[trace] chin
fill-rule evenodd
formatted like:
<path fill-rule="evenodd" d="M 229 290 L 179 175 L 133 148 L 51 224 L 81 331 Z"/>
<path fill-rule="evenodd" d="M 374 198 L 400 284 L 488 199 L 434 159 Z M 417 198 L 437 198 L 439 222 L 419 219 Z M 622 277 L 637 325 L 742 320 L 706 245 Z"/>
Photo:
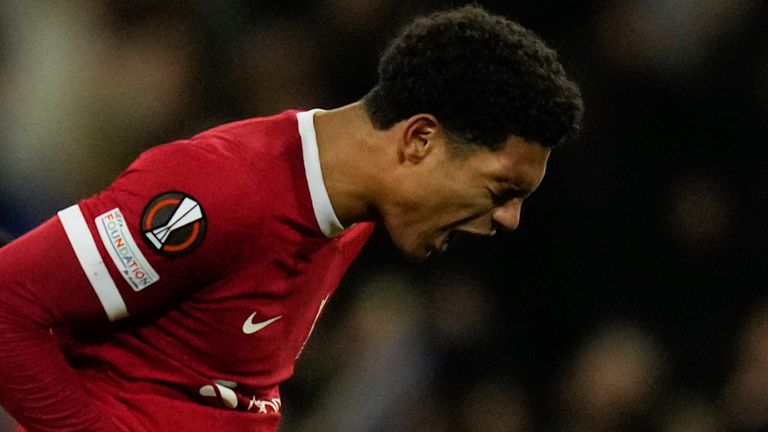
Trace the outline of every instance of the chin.
<path fill-rule="evenodd" d="M 408 245 L 402 245 L 404 246 L 397 245 L 398 248 L 407 260 L 413 262 L 420 262 L 425 260 L 432 255 L 434 251 L 432 247 L 429 243 L 416 242 L 416 243 Z"/>
<path fill-rule="evenodd" d="M 406 260 L 412 262 L 420 262 L 425 260 L 432 254 L 433 250 L 432 244 L 428 233 L 416 231 L 408 228 L 396 225 L 388 225 L 385 220 L 384 226 L 387 228 L 387 233 L 392 243 L 399 251 Z"/>
<path fill-rule="evenodd" d="M 406 260 L 412 262 L 420 262 L 425 260 L 432 254 L 432 250 L 430 247 L 420 244 L 407 243 L 398 241 L 398 239 L 392 238 L 392 240 L 395 246 L 401 253 Z"/>
<path fill-rule="evenodd" d="M 427 259 L 432 254 L 432 250 L 422 250 L 418 252 L 408 251 L 400 249 L 404 257 L 407 261 L 414 262 L 421 262 Z"/>

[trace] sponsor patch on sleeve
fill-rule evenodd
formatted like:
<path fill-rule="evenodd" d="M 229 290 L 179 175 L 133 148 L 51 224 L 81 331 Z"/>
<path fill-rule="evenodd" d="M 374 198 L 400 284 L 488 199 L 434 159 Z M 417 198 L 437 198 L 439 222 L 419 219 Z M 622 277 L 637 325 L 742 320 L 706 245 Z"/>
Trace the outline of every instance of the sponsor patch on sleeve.
<path fill-rule="evenodd" d="M 102 241 L 118 270 L 134 291 L 140 291 L 159 280 L 159 276 L 147 261 L 134 240 L 119 208 L 115 208 L 95 218 L 96 225 Z"/>

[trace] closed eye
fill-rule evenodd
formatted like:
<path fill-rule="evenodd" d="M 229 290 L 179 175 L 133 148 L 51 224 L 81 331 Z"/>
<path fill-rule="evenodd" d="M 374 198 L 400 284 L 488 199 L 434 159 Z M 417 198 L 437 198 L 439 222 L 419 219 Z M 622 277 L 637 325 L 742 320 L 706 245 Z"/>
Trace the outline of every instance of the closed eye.
<path fill-rule="evenodd" d="M 495 205 L 502 205 L 514 199 L 525 199 L 530 194 L 524 191 L 517 189 L 510 188 L 499 191 L 490 191 L 492 199 Z"/>

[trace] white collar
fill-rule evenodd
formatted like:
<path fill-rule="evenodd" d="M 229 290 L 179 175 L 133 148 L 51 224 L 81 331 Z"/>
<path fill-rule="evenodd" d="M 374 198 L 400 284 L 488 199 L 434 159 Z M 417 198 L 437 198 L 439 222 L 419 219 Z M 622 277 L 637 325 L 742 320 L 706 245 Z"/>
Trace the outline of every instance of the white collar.
<path fill-rule="evenodd" d="M 334 211 L 323 180 L 316 135 L 313 119 L 315 113 L 324 110 L 318 109 L 297 113 L 298 127 L 301 139 L 305 171 L 313 208 L 319 226 L 326 237 L 333 237 L 341 233 L 344 229 Z"/>

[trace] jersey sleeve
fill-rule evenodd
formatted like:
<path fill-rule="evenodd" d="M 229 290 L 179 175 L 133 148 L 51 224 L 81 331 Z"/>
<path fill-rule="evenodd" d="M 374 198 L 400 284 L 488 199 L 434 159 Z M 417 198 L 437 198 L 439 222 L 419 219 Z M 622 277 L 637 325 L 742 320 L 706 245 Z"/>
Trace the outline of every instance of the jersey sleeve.
<path fill-rule="evenodd" d="M 213 137 L 172 143 L 145 152 L 106 190 L 67 209 L 16 241 L 0 249 L 0 402 L 28 431 L 119 431 L 83 390 L 74 372 L 67 363 L 51 330 L 58 327 L 107 330 L 116 322 L 124 323 L 150 312 L 171 308 L 198 290 L 226 277 L 239 263 L 239 239 L 259 233 L 258 197 L 252 194 L 254 178 L 250 162 L 239 154 L 239 144 Z"/>
<path fill-rule="evenodd" d="M 74 252 L 87 256 L 98 254 L 93 261 L 78 258 L 84 273 L 94 275 L 89 283 L 100 302 L 105 316 L 112 322 L 160 308 L 171 307 L 197 290 L 225 277 L 238 265 L 242 256 L 241 250 L 247 238 L 258 235 L 263 215 L 259 212 L 261 195 L 254 193 L 258 188 L 251 161 L 241 155 L 238 145 L 215 136 L 160 146 L 145 153 L 133 164 L 104 192 L 58 213 Z M 106 270 L 109 277 L 98 278 Z M 92 239 L 96 250 L 90 245 Z"/>

